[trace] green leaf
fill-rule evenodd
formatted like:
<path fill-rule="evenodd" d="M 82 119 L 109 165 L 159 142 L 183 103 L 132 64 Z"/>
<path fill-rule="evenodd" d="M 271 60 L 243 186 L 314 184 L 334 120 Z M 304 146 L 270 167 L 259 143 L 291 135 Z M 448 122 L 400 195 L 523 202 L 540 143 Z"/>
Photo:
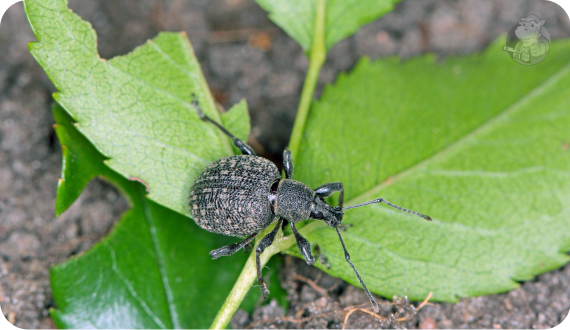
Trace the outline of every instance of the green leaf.
<path fill-rule="evenodd" d="M 325 14 L 325 44 L 327 50 L 331 48 L 338 42 L 356 32 L 359 27 L 391 11 L 394 4 L 399 0 L 369 0 L 361 1 L 327 0 Z M 269 13 L 269 18 L 284 30 L 301 45 L 304 50 L 309 51 L 312 44 L 316 13 L 317 0 L 290 0 L 286 1 L 262 0 L 256 0 L 257 3 Z"/>
<path fill-rule="evenodd" d="M 190 186 L 197 175 L 207 164 L 219 158 L 233 154 L 230 142 L 216 127 L 202 123 L 191 103 L 193 93 L 195 94 L 204 112 L 219 122 L 220 117 L 188 40 L 184 34 L 162 33 L 127 55 L 105 61 L 98 56 L 96 48 L 96 35 L 90 24 L 68 10 L 65 0 L 44 1 L 40 0 L 25 1 L 25 8 L 32 27 L 39 41 L 30 44 L 30 51 L 44 69 L 59 91 L 54 97 L 72 117 L 78 130 L 103 154 L 109 167 L 127 178 L 145 183 L 149 191 L 148 198 L 177 212 L 188 215 L 187 199 Z"/>
<path fill-rule="evenodd" d="M 340 76 L 334 86 L 327 86 L 321 99 L 313 104 L 295 165 L 295 178 L 314 188 L 324 183 L 339 181 L 345 184 L 345 206 L 383 197 L 393 203 L 434 217 L 433 223 L 379 204 L 346 211 L 343 223 L 354 224 L 344 234 L 347 249 L 370 290 L 387 297 L 406 295 L 412 299 L 424 299 L 432 290 L 436 301 L 454 301 L 458 298 L 506 291 L 518 287 L 517 280 L 529 280 L 535 275 L 560 267 L 570 259 L 564 252 L 570 249 L 570 118 L 570 41 L 553 42 L 549 56 L 539 65 L 527 67 L 512 61 L 501 49 L 502 41 L 497 40 L 485 53 L 462 57 L 451 57 L 438 64 L 432 54 L 403 62 L 393 57 L 373 62 L 363 59 L 350 74 Z M 321 222 L 313 222 L 303 228 L 308 240 L 318 244 L 332 266 L 329 272 L 358 286 L 358 281 L 344 258 L 336 233 Z M 286 251 L 298 256 L 297 247 L 293 246 Z"/>
<path fill-rule="evenodd" d="M 141 184 L 127 180 L 104 165 L 103 158 L 73 126 L 70 117 L 58 105 L 53 110 L 56 121 L 56 131 L 61 142 L 66 144 L 66 161 L 73 159 L 77 174 L 90 173 L 86 177 L 103 176 L 129 197 L 132 207 L 121 219 L 110 235 L 87 252 L 51 269 L 51 281 L 56 309 L 51 310 L 52 318 L 59 328 L 181 328 L 203 328 L 208 326 L 234 283 L 247 255 L 239 253 L 231 257 L 212 261 L 208 252 L 221 246 L 233 243 L 236 239 L 210 233 L 202 230 L 190 219 L 144 198 L 145 189 Z M 242 307 L 251 310 L 259 300 L 260 293 L 258 288 L 253 288 Z M 272 285 L 272 296 L 282 300 L 284 290 Z M 74 180 L 67 180 L 59 186 L 64 187 Z M 273 269 L 278 268 L 278 261 L 272 264 Z"/>

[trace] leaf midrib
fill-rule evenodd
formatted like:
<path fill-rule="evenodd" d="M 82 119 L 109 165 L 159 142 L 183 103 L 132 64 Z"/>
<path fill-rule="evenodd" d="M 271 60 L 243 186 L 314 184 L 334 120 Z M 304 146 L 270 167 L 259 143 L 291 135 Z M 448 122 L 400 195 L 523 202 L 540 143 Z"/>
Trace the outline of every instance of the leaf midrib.
<path fill-rule="evenodd" d="M 178 320 L 179 320 L 174 304 L 174 300 L 171 287 L 170 286 L 164 263 L 163 257 L 161 251 L 158 237 L 156 235 L 156 227 L 153 221 L 153 217 L 149 207 L 149 202 L 144 195 L 144 188 L 139 186 L 137 189 L 137 193 L 144 213 L 145 219 L 148 225 L 150 235 L 152 239 L 153 245 L 155 251 L 157 266 L 159 270 L 168 306 L 169 315 L 171 320 L 171 323 L 174 328 L 182 328 Z"/>
<path fill-rule="evenodd" d="M 345 203 L 346 206 L 359 203 L 377 197 L 376 195 L 385 188 L 397 182 L 403 178 L 413 173 L 419 169 L 425 167 L 430 163 L 434 162 L 450 154 L 459 150 L 477 135 L 482 134 L 492 129 L 508 117 L 522 108 L 522 106 L 545 91 L 549 87 L 560 79 L 570 71 L 570 63 L 568 63 L 557 72 L 541 83 L 530 92 L 513 103 L 504 110 L 467 134 L 443 148 L 429 157 L 389 177 L 390 179 L 372 187 L 358 196 L 352 198 Z"/>
<path fill-rule="evenodd" d="M 470 274 L 488 274 L 493 272 L 491 271 L 484 270 L 482 271 L 476 271 L 459 267 L 456 265 L 450 265 L 436 261 L 432 260 L 425 260 L 414 257 L 409 257 L 405 256 L 386 246 L 382 245 L 378 242 L 373 241 L 365 238 L 363 236 L 348 232 L 342 234 L 347 237 L 351 237 L 351 241 L 359 241 L 366 244 L 373 246 L 378 246 L 380 250 L 384 250 L 395 257 L 400 259 L 407 263 L 411 263 L 413 262 L 431 264 L 441 267 L 445 268 L 458 270 Z M 362 273 L 365 274 L 365 272 Z"/>
<path fill-rule="evenodd" d="M 112 260 L 112 265 L 111 269 L 119 278 L 123 283 L 131 295 L 135 300 L 153 321 L 158 327 L 167 328 L 161 321 L 159 317 L 155 315 L 147 304 L 143 299 L 139 297 L 135 290 L 130 283 L 121 272 L 117 269 L 116 253 L 114 249 L 107 241 L 103 241 L 104 246 L 108 249 L 111 254 Z"/>

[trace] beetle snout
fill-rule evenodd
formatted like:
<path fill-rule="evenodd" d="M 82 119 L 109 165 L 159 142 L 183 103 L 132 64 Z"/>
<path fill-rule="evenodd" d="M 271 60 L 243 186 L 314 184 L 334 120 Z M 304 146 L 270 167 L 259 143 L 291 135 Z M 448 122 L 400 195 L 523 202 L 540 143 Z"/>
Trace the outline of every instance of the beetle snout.
<path fill-rule="evenodd" d="M 338 221 L 340 223 L 342 221 L 344 214 L 341 207 L 339 206 L 333 208 L 333 213 L 335 217 Z"/>
<path fill-rule="evenodd" d="M 327 225 L 331 227 L 335 227 L 341 224 L 342 219 L 344 215 L 342 208 L 339 207 L 335 207 L 331 209 L 329 214 L 323 219 Z"/>
<path fill-rule="evenodd" d="M 324 222 L 329 226 L 334 228 L 341 224 L 342 223 L 335 218 L 327 218 L 329 219 L 324 219 Z"/>

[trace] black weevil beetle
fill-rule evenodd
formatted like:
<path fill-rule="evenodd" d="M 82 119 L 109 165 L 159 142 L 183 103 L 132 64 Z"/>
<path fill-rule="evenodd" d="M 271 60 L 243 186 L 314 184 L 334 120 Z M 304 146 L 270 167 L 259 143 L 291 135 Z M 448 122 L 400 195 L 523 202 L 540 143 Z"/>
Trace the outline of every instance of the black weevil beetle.
<path fill-rule="evenodd" d="M 232 139 L 234 145 L 244 154 L 222 158 L 208 165 L 197 177 L 190 190 L 189 203 L 192 217 L 200 227 L 211 232 L 232 236 L 248 236 L 243 241 L 216 249 L 210 252 L 212 259 L 232 255 L 253 241 L 257 234 L 277 219 L 277 226 L 261 240 L 256 249 L 256 261 L 257 277 L 264 299 L 268 297 L 269 292 L 263 280 L 260 265 L 260 256 L 266 248 L 272 244 L 284 218 L 288 220 L 296 239 L 299 250 L 309 265 L 315 263 L 310 244 L 296 229 L 295 223 L 309 219 L 322 220 L 329 226 L 335 228 L 343 248 L 346 261 L 350 264 L 371 302 L 375 311 L 379 311 L 378 306 L 362 279 L 355 266 L 351 261 L 338 227 L 341 223 L 344 214 L 343 210 L 354 208 L 374 203 L 384 203 L 399 210 L 411 213 L 431 221 L 430 217 L 392 204 L 382 198 L 343 208 L 343 186 L 341 182 L 327 183 L 313 190 L 301 182 L 292 179 L 293 167 L 291 152 L 285 149 L 283 156 L 283 163 L 286 179 L 282 179 L 276 166 L 268 160 L 257 156 L 252 148 L 233 135 L 221 125 L 204 114 L 194 97 L 193 105 L 202 120 L 210 122 L 216 126 Z M 338 207 L 333 207 L 326 203 L 324 198 L 331 196 L 335 192 L 339 192 Z"/>

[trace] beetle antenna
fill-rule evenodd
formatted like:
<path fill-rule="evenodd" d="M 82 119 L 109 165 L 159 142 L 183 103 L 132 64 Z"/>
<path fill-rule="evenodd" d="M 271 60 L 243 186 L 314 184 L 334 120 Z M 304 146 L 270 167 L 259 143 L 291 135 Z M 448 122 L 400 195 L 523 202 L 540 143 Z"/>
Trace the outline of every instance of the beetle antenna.
<path fill-rule="evenodd" d="M 205 115 L 201 109 L 198 102 L 197 98 L 195 94 L 192 94 L 193 99 L 192 104 L 192 105 L 195 109 L 197 112 L 199 116 L 202 120 L 206 120 L 205 117 Z"/>
<path fill-rule="evenodd" d="M 388 205 L 401 211 L 407 212 L 421 217 L 429 221 L 433 220 L 430 216 L 424 215 L 414 211 L 395 205 L 386 200 L 382 198 L 377 198 L 377 199 L 367 202 L 350 206 L 346 207 L 343 208 L 343 210 L 355 208 L 375 203 L 384 203 Z"/>
<path fill-rule="evenodd" d="M 345 259 L 347 261 L 354 271 L 364 290 L 369 298 L 375 312 L 379 314 L 379 308 L 377 303 L 365 284 L 364 283 L 360 275 L 355 266 L 350 260 L 350 256 L 346 248 L 342 237 L 340 232 L 338 228 L 338 226 L 334 227 L 338 235 L 344 251 Z"/>

